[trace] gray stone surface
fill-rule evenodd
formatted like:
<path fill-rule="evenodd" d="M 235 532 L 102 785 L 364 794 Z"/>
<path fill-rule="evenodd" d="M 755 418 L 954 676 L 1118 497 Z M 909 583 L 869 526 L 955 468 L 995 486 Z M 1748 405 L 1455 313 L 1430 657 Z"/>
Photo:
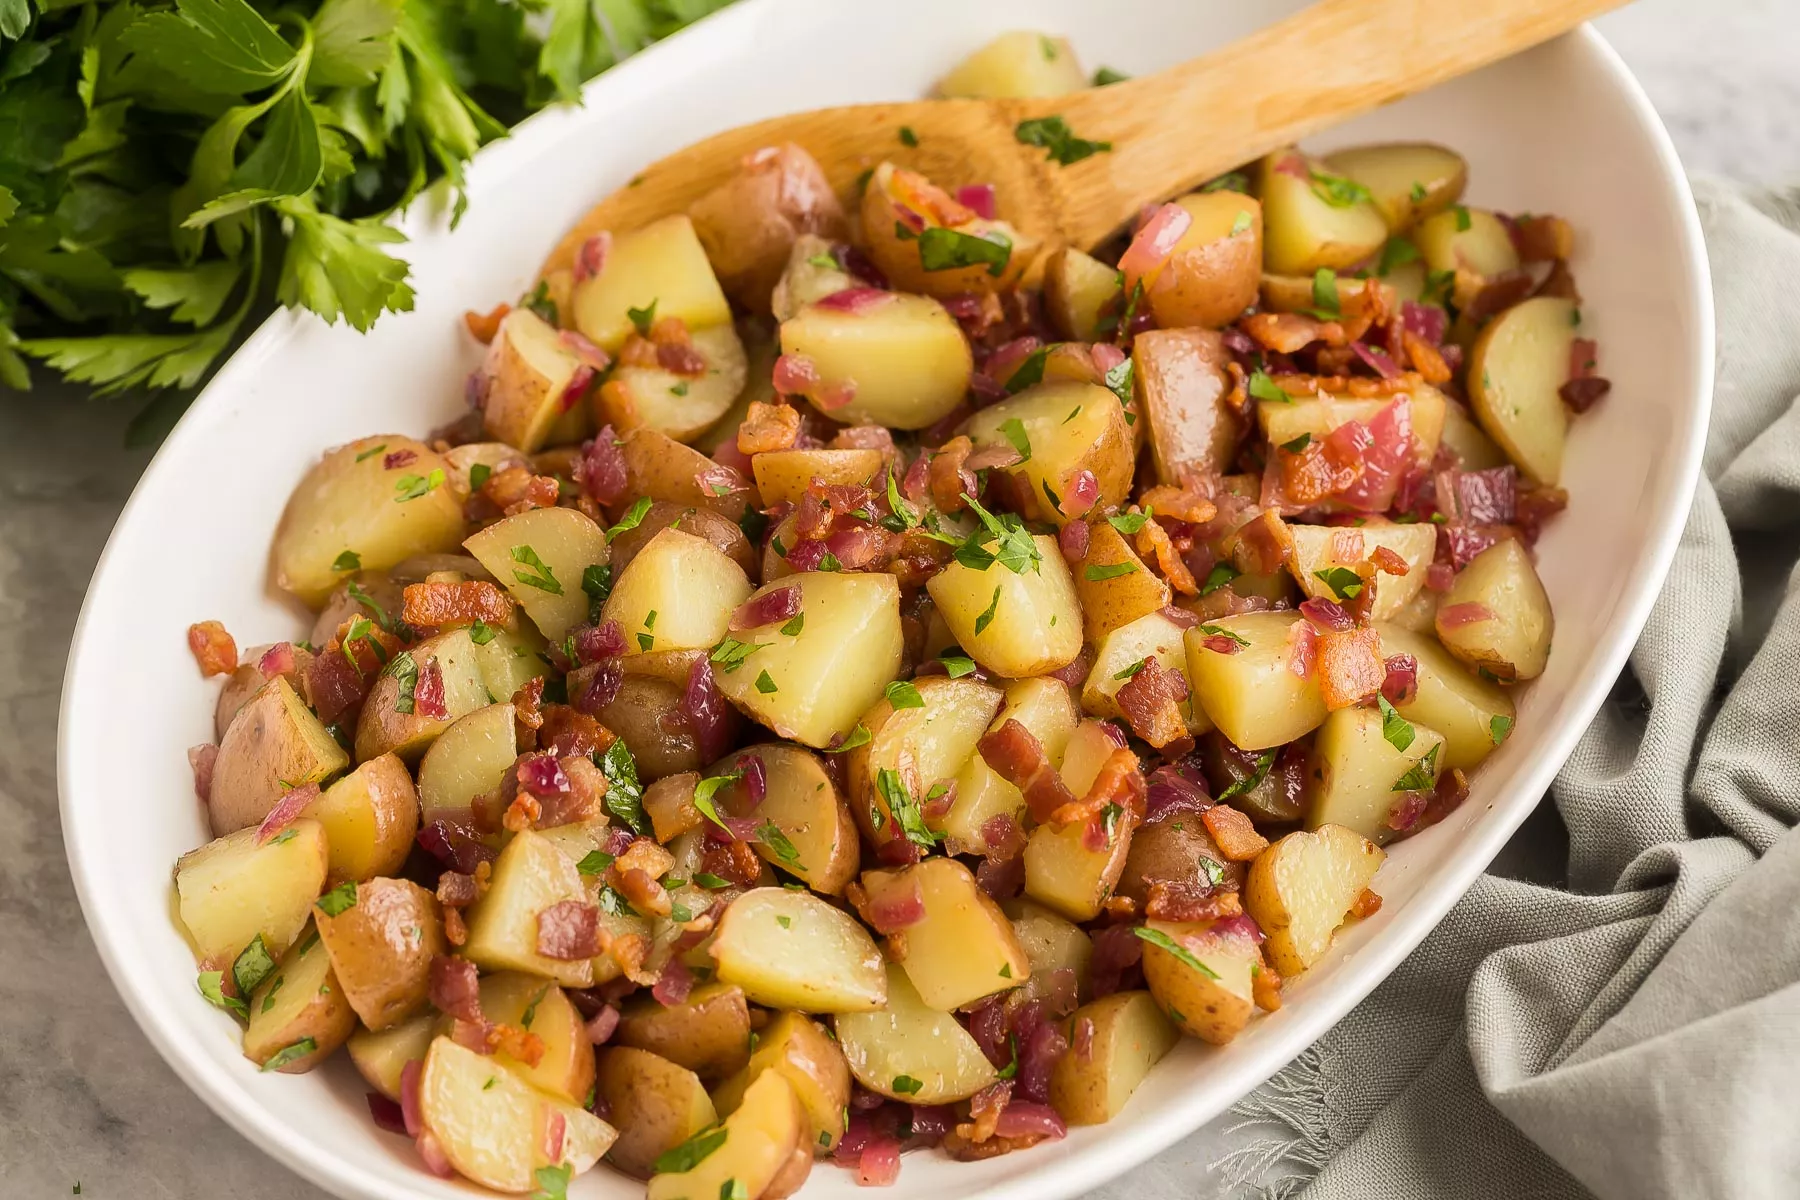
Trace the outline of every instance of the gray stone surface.
<path fill-rule="evenodd" d="M 142 1038 L 110 987 L 84 928 L 63 859 L 54 789 L 56 717 L 67 644 L 92 565 L 147 455 L 120 449 L 126 414 L 117 407 L 44 391 L 26 397 L 0 392 L 0 829 L 0 1091 L 0 1195 L 27 1200 L 71 1195 L 179 1200 L 251 1194 L 266 1200 L 323 1200 L 323 1194 L 262 1156 L 193 1097 Z M 1800 16 L 1791 0 L 1646 0 L 1600 23 L 1646 84 L 1690 168 L 1770 181 L 1800 177 L 1794 126 L 1800 121 L 1800 85 L 1790 68 L 1800 57 Z M 1218 1188 L 1211 1166 L 1230 1145 L 1226 1118 L 1093 1195 L 1109 1200 L 1211 1196 Z M 1553 823 L 1538 822 L 1509 856 L 1516 862 L 1529 839 L 1556 836 Z"/>

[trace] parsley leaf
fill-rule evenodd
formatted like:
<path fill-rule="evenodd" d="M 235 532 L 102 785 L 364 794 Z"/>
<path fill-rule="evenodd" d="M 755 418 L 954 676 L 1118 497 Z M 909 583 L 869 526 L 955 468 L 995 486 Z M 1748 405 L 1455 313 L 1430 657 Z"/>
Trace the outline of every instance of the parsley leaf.
<path fill-rule="evenodd" d="M 1399 267 L 1418 261 L 1420 253 L 1415 243 L 1404 236 L 1390 237 L 1383 247 L 1376 272 L 1380 276 L 1386 276 Z"/>
<path fill-rule="evenodd" d="M 395 711 L 402 714 L 413 714 L 416 710 L 416 696 L 419 668 L 417 663 L 409 652 L 401 651 L 384 669 L 382 675 L 391 676 L 397 680 L 398 686 L 395 702 Z"/>
<path fill-rule="evenodd" d="M 527 544 L 511 547 L 511 559 L 525 566 L 514 569 L 514 577 L 516 581 L 553 595 L 562 595 L 564 590 L 551 569 L 540 557 L 532 546 Z"/>
<path fill-rule="evenodd" d="M 1091 564 L 1084 569 L 1084 578 L 1089 581 L 1096 582 L 1119 577 L 1133 573 L 1138 569 L 1135 563 L 1127 561 L 1109 564 Z"/>
<path fill-rule="evenodd" d="M 986 509 L 969 494 L 964 493 L 962 498 L 982 523 L 985 532 L 978 532 L 960 547 L 955 554 L 956 561 L 972 569 L 984 571 L 995 562 L 1017 574 L 1041 571 L 1042 554 L 1035 540 L 1015 514 L 1007 513 L 997 516 Z M 982 544 L 990 537 L 997 539 L 997 548 L 993 551 L 986 550 Z"/>
<path fill-rule="evenodd" d="M 648 337 L 656 318 L 656 311 L 659 303 L 658 299 L 653 299 L 646 308 L 634 308 L 628 307 L 626 315 L 640 336 Z"/>
<path fill-rule="evenodd" d="M 976 662 L 956 648 L 941 653 L 938 660 L 944 665 L 947 675 L 951 678 L 961 678 L 974 672 L 977 668 Z"/>
<path fill-rule="evenodd" d="M 907 709 L 924 707 L 924 702 L 915 685 L 908 681 L 896 680 L 887 685 L 884 694 L 893 709 L 897 711 Z"/>
<path fill-rule="evenodd" d="M 1280 449 L 1289 454 L 1297 455 L 1306 450 L 1311 443 L 1312 439 L 1310 432 L 1304 432 L 1297 437 L 1280 444 Z"/>
<path fill-rule="evenodd" d="M 361 565 L 360 557 L 356 552 L 346 549 L 333 561 L 332 568 L 333 572 L 348 572 L 360 570 Z"/>
<path fill-rule="evenodd" d="M 902 1074 L 894 1078 L 891 1090 L 898 1094 L 907 1095 L 915 1094 L 922 1090 L 923 1082 L 908 1075 Z"/>
<path fill-rule="evenodd" d="M 1020 143 L 1045 149 L 1050 160 L 1061 165 L 1070 165 L 1098 153 L 1109 151 L 1113 148 L 1110 141 L 1093 141 L 1076 136 L 1061 115 L 1024 120 L 1015 127 L 1015 137 Z"/>
<path fill-rule="evenodd" d="M 1346 567 L 1334 566 L 1315 570 L 1313 575 L 1323 582 L 1337 600 L 1342 601 L 1354 599 L 1362 592 L 1364 585 L 1362 577 L 1355 571 Z"/>
<path fill-rule="evenodd" d="M 1262 371 L 1258 370 L 1252 372 L 1248 379 L 1247 388 L 1250 395 L 1259 401 L 1288 404 L 1293 403 L 1293 398 L 1268 375 Z"/>
<path fill-rule="evenodd" d="M 209 971 L 198 974 L 197 985 L 200 993 L 214 1006 L 243 1018 L 248 1019 L 248 1010 L 245 1001 L 238 997 L 225 995 L 222 989 L 223 973 L 219 971 Z"/>
<path fill-rule="evenodd" d="M 1392 785 L 1390 790 L 1398 792 L 1423 790 L 1434 786 L 1436 781 L 1437 761 L 1443 742 L 1433 744 L 1429 751 Z"/>
<path fill-rule="evenodd" d="M 979 236 L 939 226 L 930 226 L 918 238 L 921 267 L 926 271 L 931 272 L 985 265 L 989 275 L 996 278 L 1002 275 L 1011 257 L 1012 243 L 1006 235 L 996 230 L 990 230 Z"/>
<path fill-rule="evenodd" d="M 835 746 L 830 746 L 825 749 L 826 753 L 843 753 L 868 744 L 871 740 L 871 734 L 865 725 L 858 723 L 844 740 Z"/>
<path fill-rule="evenodd" d="M 1215 565 L 1208 574 L 1200 589 L 1200 595 L 1204 597 L 1226 586 L 1242 574 L 1231 564 L 1222 562 Z"/>
<path fill-rule="evenodd" d="M 1504 715 L 1495 715 L 1490 719 L 1489 726 L 1490 739 L 1495 746 L 1502 744 L 1509 736 L 1514 724 L 1514 718 Z"/>
<path fill-rule="evenodd" d="M 1318 311 L 1333 319 L 1341 316 L 1341 307 L 1336 272 L 1330 268 L 1322 267 L 1315 272 L 1312 289 L 1313 302 Z"/>
<path fill-rule="evenodd" d="M 1312 169 L 1310 173 L 1312 182 L 1311 187 L 1313 194 L 1330 206 L 1337 208 L 1348 208 L 1360 203 L 1373 202 L 1373 197 L 1368 188 L 1347 178 Z"/>
<path fill-rule="evenodd" d="M 318 1048 L 315 1039 L 311 1037 L 305 1037 L 280 1049 L 262 1064 L 260 1070 L 266 1072 L 275 1071 L 307 1057 L 316 1052 Z"/>
<path fill-rule="evenodd" d="M 402 476 L 396 483 L 396 503 L 403 503 L 420 498 L 441 486 L 445 480 L 445 471 L 441 468 L 434 468 L 425 476 L 410 474 Z"/>
<path fill-rule="evenodd" d="M 916 133 L 908 126 L 901 126 L 898 133 L 898 138 L 902 145 L 910 148 L 917 147 L 919 143 Z"/>
<path fill-rule="evenodd" d="M 1385 739 L 1398 751 L 1405 752 L 1415 741 L 1415 728 L 1394 707 L 1385 696 L 1378 694 L 1378 705 L 1382 718 L 1382 732 Z"/>
<path fill-rule="evenodd" d="M 239 996 L 247 998 L 277 967 L 260 932 L 251 942 L 235 959 L 232 968 L 233 981 Z"/>
<path fill-rule="evenodd" d="M 772 694 L 778 692 L 779 688 L 766 669 L 760 672 L 754 684 L 757 691 L 762 694 Z"/>
<path fill-rule="evenodd" d="M 1215 624 L 1203 624 L 1198 627 L 1201 633 L 1208 637 L 1223 637 L 1234 643 L 1240 648 L 1246 648 L 1251 645 L 1250 641 L 1233 631 Z"/>
<path fill-rule="evenodd" d="M 584 568 L 581 583 L 582 590 L 589 597 L 588 620 L 590 624 L 599 625 L 605 603 L 611 594 L 614 578 L 614 567 L 610 564 L 591 564 Z"/>
<path fill-rule="evenodd" d="M 357 884 L 353 881 L 347 880 L 333 888 L 315 901 L 316 907 L 329 916 L 337 916 L 355 906 L 357 899 Z"/>
<path fill-rule="evenodd" d="M 651 507 L 653 502 L 647 495 L 635 501 L 617 523 L 605 532 L 606 540 L 610 543 L 620 535 L 639 526 Z"/>
<path fill-rule="evenodd" d="M 603 803 L 610 815 L 640 835 L 649 835 L 652 831 L 651 823 L 642 805 L 642 789 L 634 758 L 624 739 L 615 740 L 604 753 L 597 756 L 596 763 L 609 784 Z"/>
<path fill-rule="evenodd" d="M 1092 80 L 1092 86 L 1101 87 L 1129 80 L 1131 76 L 1125 73 L 1106 66 L 1102 66 L 1095 71 Z"/>
<path fill-rule="evenodd" d="M 537 1168 L 533 1174 L 533 1179 L 536 1187 L 527 1200 L 567 1200 L 567 1188 L 572 1175 L 572 1168 L 566 1165 L 553 1165 Z M 528 1019 L 524 1024 L 529 1025 Z"/>
<path fill-rule="evenodd" d="M 729 828 L 719 815 L 714 798 L 719 791 L 744 777 L 745 769 L 741 767 L 720 775 L 703 778 L 695 785 L 693 800 L 695 808 L 716 826 L 729 832 Z"/>
<path fill-rule="evenodd" d="M 1210 979 L 1217 980 L 1221 977 L 1186 948 L 1165 932 L 1145 926 L 1133 927 L 1132 932 L 1137 938 L 1170 954 L 1185 965 Z"/>
<path fill-rule="evenodd" d="M 700 1131 L 691 1138 L 659 1156 L 652 1167 L 656 1174 L 679 1173 L 690 1171 L 725 1144 L 727 1133 L 723 1128 L 710 1127 Z"/>
<path fill-rule="evenodd" d="M 1020 464 L 1030 460 L 1032 455 L 1031 444 L 1021 419 L 1014 417 L 1001 423 L 1000 431 L 1020 455 Z"/>
<path fill-rule="evenodd" d="M 985 611 L 978 615 L 974 625 L 974 632 L 978 635 L 985 631 L 994 619 L 996 615 L 1001 592 L 1000 586 L 996 585 L 989 605 Z"/>

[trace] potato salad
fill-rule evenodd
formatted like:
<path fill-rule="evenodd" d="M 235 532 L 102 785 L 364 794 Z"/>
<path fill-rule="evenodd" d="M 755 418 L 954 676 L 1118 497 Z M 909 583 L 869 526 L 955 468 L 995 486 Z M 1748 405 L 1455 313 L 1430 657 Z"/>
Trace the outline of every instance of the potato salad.
<path fill-rule="evenodd" d="M 802 145 L 767 146 L 689 210 L 592 236 L 521 298 L 466 318 L 481 360 L 433 433 L 377 433 L 325 452 L 295 488 L 273 542 L 273 581 L 317 613 L 310 630 L 244 651 L 217 620 L 188 631 L 201 671 L 220 678 L 214 741 L 188 752 L 213 839 L 175 864 L 176 907 L 205 998 L 236 1020 L 245 1056 L 264 1071 L 310 1072 L 345 1050 L 377 1124 L 423 1171 L 551 1200 L 591 1169 L 643 1179 L 651 1200 L 780 1200 L 827 1166 L 886 1185 L 913 1148 L 975 1161 L 1132 1114 L 1132 1093 L 1183 1038 L 1227 1044 L 1327 955 L 1340 929 L 1376 914 L 1383 848 L 1454 814 L 1476 769 L 1512 732 L 1520 687 L 1544 671 L 1555 626 L 1532 546 L 1567 497 L 1558 485 L 1569 422 L 1608 391 L 1583 329 L 1567 222 L 1466 204 L 1469 164 L 1442 145 L 1384 143 L 1317 155 L 1289 147 L 1144 212 L 1108 246 L 1037 246 L 1007 222 L 993 186 L 911 170 L 918 138 L 896 128 L 891 158 L 836 186 Z M 1065 41 L 1017 32 L 987 45 L 943 80 L 946 95 L 1051 95 L 1091 84 Z M 1052 117 L 1018 127 L 1051 169 L 1111 150 Z"/>

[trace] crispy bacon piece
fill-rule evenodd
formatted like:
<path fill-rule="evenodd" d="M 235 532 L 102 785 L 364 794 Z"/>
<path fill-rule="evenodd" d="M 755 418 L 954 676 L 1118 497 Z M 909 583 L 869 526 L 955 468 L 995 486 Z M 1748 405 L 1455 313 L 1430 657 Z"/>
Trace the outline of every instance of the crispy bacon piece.
<path fill-rule="evenodd" d="M 701 870 L 745 886 L 754 886 L 762 871 L 762 861 L 750 843 L 735 840 L 723 842 L 708 839 L 703 855 Z"/>
<path fill-rule="evenodd" d="M 1208 809 L 1201 815 L 1201 819 L 1225 858 L 1232 862 L 1248 862 L 1254 860 L 1270 843 L 1255 828 L 1249 817 L 1228 805 L 1220 804 Z"/>
<path fill-rule="evenodd" d="M 190 625 L 187 633 L 188 645 L 205 677 L 232 673 L 237 668 L 238 652 L 234 640 L 222 623 L 215 619 Z"/>
<path fill-rule="evenodd" d="M 1266 1012 L 1273 1012 L 1280 1009 L 1282 1002 L 1281 994 L 1282 978 L 1268 962 L 1265 954 L 1261 966 L 1252 973 L 1253 1000 L 1257 1007 Z"/>
<path fill-rule="evenodd" d="M 1525 262 L 1564 261 L 1572 257 L 1574 246 L 1573 227 L 1565 219 L 1550 215 L 1516 217 L 1510 222 L 1509 229 L 1521 260 Z"/>
<path fill-rule="evenodd" d="M 1238 570 L 1248 574 L 1273 574 L 1284 570 L 1293 560 L 1295 551 L 1293 537 L 1279 513 L 1267 509 L 1239 527 L 1228 540 L 1228 552 Z"/>
<path fill-rule="evenodd" d="M 466 626 L 478 620 L 493 624 L 500 624 L 510 620 L 516 604 L 501 587 L 485 581 L 471 580 L 462 582 L 429 582 L 406 585 L 403 594 L 402 619 L 409 625 L 440 628 Z"/>
<path fill-rule="evenodd" d="M 644 870 L 635 868 L 619 871 L 616 868 L 608 873 L 614 880 L 613 885 L 639 913 L 659 917 L 668 917 L 672 910 L 672 901 L 661 883 Z"/>
<path fill-rule="evenodd" d="M 1041 744 L 1032 732 L 1015 719 L 1009 719 L 1001 728 L 985 734 L 978 744 L 978 750 L 985 762 L 998 774 L 1021 791 L 1034 818 L 1042 823 L 1063 806 L 1076 803 L 1076 798 L 1051 764 Z"/>
<path fill-rule="evenodd" d="M 1369 557 L 1369 561 L 1379 572 L 1395 576 L 1405 576 L 1410 568 L 1404 557 L 1390 547 L 1380 546 Z"/>
<path fill-rule="evenodd" d="M 617 738 L 614 733 L 591 716 L 570 706 L 553 704 L 543 708 L 537 740 L 540 747 L 553 753 L 560 759 L 606 751 Z"/>
<path fill-rule="evenodd" d="M 1341 322 L 1323 321 L 1296 313 L 1256 313 L 1242 320 L 1239 328 L 1267 349 L 1286 354 L 1293 353 L 1321 340 L 1332 347 L 1347 346 L 1352 339 Z"/>
<path fill-rule="evenodd" d="M 970 1121 L 955 1126 L 956 1135 L 972 1143 L 982 1143 L 993 1137 L 1001 1114 L 1010 1100 L 1014 1084 L 1011 1080 L 999 1080 L 976 1093 L 970 1100 Z"/>
<path fill-rule="evenodd" d="M 1402 344 L 1412 368 L 1428 383 L 1438 386 L 1452 379 L 1452 372 L 1439 349 L 1430 342 L 1409 330 L 1401 329 Z"/>
<path fill-rule="evenodd" d="M 544 957 L 565 961 L 593 958 L 602 952 L 598 926 L 599 910 L 596 905 L 567 899 L 550 906 L 537 914 L 536 952 Z"/>
<path fill-rule="evenodd" d="M 1141 818 L 1145 809 L 1147 786 L 1135 754 L 1120 746 L 1104 762 L 1094 782 L 1080 800 L 1059 806 L 1050 816 L 1049 823 L 1058 826 L 1089 821 L 1088 834 L 1098 844 L 1089 847 L 1099 849 L 1110 843 L 1110 834 L 1102 818 L 1108 807 L 1115 805 L 1132 813 L 1135 818 Z"/>
<path fill-rule="evenodd" d="M 891 459 L 898 452 L 891 433 L 884 425 L 855 425 L 841 428 L 832 437 L 829 448 L 836 449 L 876 449 Z"/>
<path fill-rule="evenodd" d="M 436 890 L 437 899 L 446 909 L 459 909 L 471 906 L 480 899 L 481 890 L 474 875 L 452 870 L 441 872 Z"/>
<path fill-rule="evenodd" d="M 486 313 L 478 313 L 472 310 L 466 311 L 464 315 L 465 324 L 472 336 L 483 345 L 489 344 L 497 334 L 501 323 L 511 310 L 509 303 L 501 302 Z"/>
<path fill-rule="evenodd" d="M 1322 695 L 1329 712 L 1368 700 L 1380 689 L 1387 672 L 1381 655 L 1379 634 L 1368 628 L 1358 628 L 1347 631 L 1333 631 L 1322 634 L 1318 642 L 1318 677 Z"/>
<path fill-rule="evenodd" d="M 1185 595 L 1196 595 L 1200 587 L 1176 550 L 1166 528 L 1156 519 L 1146 521 L 1135 536 L 1135 543 L 1140 555 L 1147 554 L 1153 556 L 1159 569 L 1172 587 Z"/>
<path fill-rule="evenodd" d="M 343 640 L 360 618 L 354 616 L 340 624 L 337 633 L 320 658 L 334 657 L 354 659 L 355 672 L 366 678 L 374 676 L 388 663 L 401 646 L 400 639 L 377 624 L 367 621 L 359 627 L 356 638 L 347 645 Z"/>
<path fill-rule="evenodd" d="M 931 453 L 927 470 L 927 481 L 930 497 L 939 510 L 948 513 L 962 511 L 967 507 L 962 497 L 966 493 L 973 496 L 977 489 L 977 482 L 972 469 L 966 465 L 972 450 L 972 443 L 966 435 L 958 435 Z"/>
<path fill-rule="evenodd" d="M 522 751 L 534 748 L 537 743 L 537 732 L 545 721 L 540 707 L 545 681 L 543 676 L 537 676 L 520 687 L 511 698 L 515 711 L 515 724 L 518 747 Z"/>
<path fill-rule="evenodd" d="M 523 466 L 511 466 L 492 473 L 481 488 L 479 494 L 491 502 L 506 515 L 514 515 L 531 509 L 555 507 L 560 496 L 560 486 L 554 477 L 535 474 Z"/>
<path fill-rule="evenodd" d="M 1297 454 L 1281 447 L 1271 463 L 1281 495 L 1290 505 L 1300 508 L 1309 507 L 1351 487 L 1361 477 L 1364 467 L 1361 455 L 1331 439 L 1313 440 Z"/>
<path fill-rule="evenodd" d="M 1349 915 L 1359 919 L 1374 915 L 1381 909 L 1383 901 L 1381 896 L 1366 887 L 1357 897 L 1349 909 Z"/>
<path fill-rule="evenodd" d="M 793 448 L 801 432 L 801 415 L 797 409 L 785 403 L 772 404 L 755 401 L 750 404 L 748 413 L 736 432 L 736 446 L 745 456 Z"/>
<path fill-rule="evenodd" d="M 1182 922 L 1210 921 L 1241 915 L 1243 910 L 1238 892 L 1199 886 L 1187 881 L 1157 880 L 1150 883 L 1144 913 L 1149 919 Z"/>
<path fill-rule="evenodd" d="M 460 910 L 455 908 L 445 908 L 443 912 L 445 937 L 451 946 L 459 948 L 466 944 L 467 936 L 467 926 Z"/>
<path fill-rule="evenodd" d="M 586 753 L 577 752 L 558 758 L 558 764 L 567 782 L 566 790 L 537 798 L 541 811 L 534 824 L 538 828 L 551 828 L 597 817 L 603 812 L 603 802 L 609 786 L 605 776 Z"/>
<path fill-rule="evenodd" d="M 1117 703 L 1135 733 L 1158 750 L 1188 733 L 1186 723 L 1181 714 L 1180 702 L 1188 697 L 1189 688 L 1185 677 L 1179 672 L 1165 668 L 1155 656 L 1145 658 L 1141 667 L 1119 690 L 1116 696 Z"/>

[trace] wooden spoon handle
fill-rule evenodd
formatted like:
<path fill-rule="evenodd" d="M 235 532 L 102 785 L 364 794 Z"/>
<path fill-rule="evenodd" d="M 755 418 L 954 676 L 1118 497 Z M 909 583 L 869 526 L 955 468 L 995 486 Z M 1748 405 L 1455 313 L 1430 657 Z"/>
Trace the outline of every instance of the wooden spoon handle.
<path fill-rule="evenodd" d="M 1209 55 L 1141 79 L 1070 95 L 1024 102 L 1027 116 L 1064 115 L 1076 136 L 1113 143 L 1113 150 L 1046 173 L 1063 235 L 1073 246 L 1092 246 L 1129 221 L 1146 201 L 1171 196 L 1323 128 L 1539 44 L 1624 1 L 1612 0 L 1325 0 Z"/>

